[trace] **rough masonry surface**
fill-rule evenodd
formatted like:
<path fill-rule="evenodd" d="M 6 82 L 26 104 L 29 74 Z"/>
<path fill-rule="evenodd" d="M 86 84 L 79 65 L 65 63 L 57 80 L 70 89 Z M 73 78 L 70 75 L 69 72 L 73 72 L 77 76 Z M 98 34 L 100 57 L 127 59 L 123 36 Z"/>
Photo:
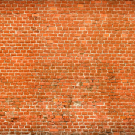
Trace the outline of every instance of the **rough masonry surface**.
<path fill-rule="evenodd" d="M 0 0 L 0 135 L 6 135 L 11 134 L 15 135 L 19 134 L 38 135 L 50 135 L 54 134 L 59 135 L 135 135 L 135 1 L 117 0 L 104 0 L 102 1 L 88 0 L 5 0 Z"/>

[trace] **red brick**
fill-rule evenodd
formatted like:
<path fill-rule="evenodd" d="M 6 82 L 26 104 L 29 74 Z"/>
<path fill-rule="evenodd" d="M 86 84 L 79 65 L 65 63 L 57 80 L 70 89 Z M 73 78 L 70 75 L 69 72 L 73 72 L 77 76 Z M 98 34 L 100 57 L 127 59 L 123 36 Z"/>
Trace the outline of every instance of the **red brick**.
<path fill-rule="evenodd" d="M 78 7 L 84 7 L 84 5 L 82 4 L 78 4 Z"/>
<path fill-rule="evenodd" d="M 120 133 L 116 133 L 118 132 L 114 133 L 112 134 L 114 135 L 120 135 Z"/>
<path fill-rule="evenodd" d="M 132 1 L 126 1 L 126 4 L 132 4 Z"/>
<path fill-rule="evenodd" d="M 56 27 L 49 27 L 49 30 L 56 30 Z"/>
<path fill-rule="evenodd" d="M 58 129 L 50 129 L 50 132 L 58 132 Z"/>
<path fill-rule="evenodd" d="M 14 135 L 23 134 L 77 134 L 100 135 L 106 134 L 115 135 L 122 135 L 135 134 L 134 124 L 135 118 L 135 76 L 134 64 L 135 56 L 135 21 L 135 11 L 134 9 L 135 1 L 119 0 L 94 1 L 86 0 L 16 0 L 1 0 L 0 3 L 0 87 L 0 134 L 10 134 Z"/>
<path fill-rule="evenodd" d="M 55 7 L 51 7 L 50 10 L 57 10 L 57 8 Z"/>

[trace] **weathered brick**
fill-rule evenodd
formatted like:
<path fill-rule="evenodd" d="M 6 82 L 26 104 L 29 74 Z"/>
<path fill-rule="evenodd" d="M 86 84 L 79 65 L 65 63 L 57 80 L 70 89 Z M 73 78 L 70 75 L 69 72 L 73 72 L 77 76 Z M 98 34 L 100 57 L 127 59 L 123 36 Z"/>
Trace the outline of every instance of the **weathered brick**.
<path fill-rule="evenodd" d="M 135 76 L 134 64 L 135 56 L 135 20 L 135 1 L 119 0 L 94 1 L 86 0 L 48 0 L 16 0 L 1 0 L 0 3 L 0 86 L 0 134 L 54 134 L 97 135 L 126 135 L 135 134 L 134 124 L 135 115 Z"/>

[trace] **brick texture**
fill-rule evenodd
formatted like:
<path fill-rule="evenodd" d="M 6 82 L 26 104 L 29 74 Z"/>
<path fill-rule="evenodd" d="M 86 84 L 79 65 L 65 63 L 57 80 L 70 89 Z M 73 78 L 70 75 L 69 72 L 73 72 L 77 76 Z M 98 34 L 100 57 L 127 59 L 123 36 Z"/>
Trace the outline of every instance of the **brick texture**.
<path fill-rule="evenodd" d="M 0 135 L 6 135 L 10 134 L 15 135 L 19 134 L 38 135 L 50 135 L 54 134 L 61 135 L 135 135 L 135 1 L 117 0 L 105 0 L 101 1 L 89 0 L 15 0 L 0 0 Z"/>

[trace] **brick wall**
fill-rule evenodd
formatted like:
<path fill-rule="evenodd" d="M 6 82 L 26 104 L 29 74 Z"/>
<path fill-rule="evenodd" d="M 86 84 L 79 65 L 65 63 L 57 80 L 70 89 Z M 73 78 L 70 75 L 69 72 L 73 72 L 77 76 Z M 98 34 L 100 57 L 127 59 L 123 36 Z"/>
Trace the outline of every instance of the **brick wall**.
<path fill-rule="evenodd" d="M 53 134 L 64 135 L 113 135 L 135 135 L 135 1 L 117 0 L 96 1 L 86 0 L 30 0 L 19 0 L 15 1 L 9 0 L 1 0 L 0 3 L 0 134 L 10 134 L 49 135 Z"/>

